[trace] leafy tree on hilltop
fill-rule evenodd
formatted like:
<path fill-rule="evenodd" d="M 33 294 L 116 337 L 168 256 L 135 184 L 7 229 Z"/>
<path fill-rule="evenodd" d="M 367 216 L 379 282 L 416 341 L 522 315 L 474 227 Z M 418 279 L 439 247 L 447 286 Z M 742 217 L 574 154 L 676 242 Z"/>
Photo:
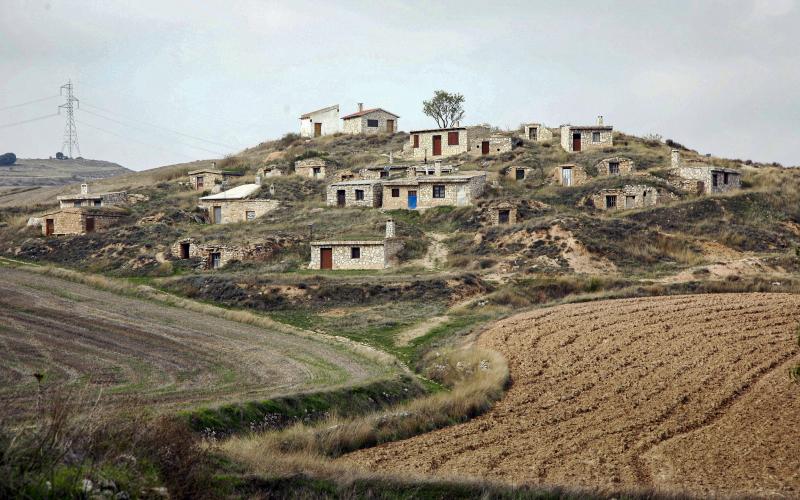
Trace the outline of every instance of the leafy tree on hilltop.
<path fill-rule="evenodd" d="M 465 100 L 463 94 L 451 93 L 441 90 L 436 90 L 432 99 L 423 102 L 423 110 L 425 114 L 433 118 L 441 129 L 451 127 L 463 118 L 464 114 L 463 104 Z"/>

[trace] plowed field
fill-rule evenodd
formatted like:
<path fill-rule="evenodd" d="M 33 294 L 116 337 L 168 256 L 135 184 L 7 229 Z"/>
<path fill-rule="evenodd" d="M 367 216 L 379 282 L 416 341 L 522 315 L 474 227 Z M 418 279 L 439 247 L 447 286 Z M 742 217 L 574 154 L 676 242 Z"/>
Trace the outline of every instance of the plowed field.
<path fill-rule="evenodd" d="M 127 297 L 49 276 L 3 267 L 0 271 L 0 401 L 5 413 L 22 414 L 34 411 L 37 391 L 34 373 L 43 373 L 45 386 L 72 385 L 83 387 L 88 401 L 101 394 L 100 404 L 110 404 L 135 398 L 138 403 L 152 405 L 186 405 L 255 399 L 364 381 L 385 373 L 385 369 L 339 345 L 320 340 L 265 329 L 160 304 L 156 302 Z"/>
<path fill-rule="evenodd" d="M 521 314 L 499 323 L 480 337 L 478 343 L 502 352 L 510 362 L 513 384 L 505 398 L 486 414 L 467 423 L 355 453 L 342 458 L 374 469 L 436 474 L 473 476 L 529 483 L 543 483 L 608 488 L 643 487 L 696 493 L 722 492 L 756 495 L 800 496 L 800 384 L 790 382 L 787 369 L 800 358 L 796 332 L 800 323 L 800 296 L 784 294 L 721 294 L 633 299 L 566 305 Z"/>

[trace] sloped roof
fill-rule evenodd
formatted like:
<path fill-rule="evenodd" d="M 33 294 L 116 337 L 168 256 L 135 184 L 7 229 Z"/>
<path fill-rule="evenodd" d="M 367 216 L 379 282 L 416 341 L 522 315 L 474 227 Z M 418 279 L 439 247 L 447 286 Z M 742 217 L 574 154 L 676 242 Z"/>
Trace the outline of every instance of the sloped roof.
<path fill-rule="evenodd" d="M 70 213 L 100 216 L 120 217 L 130 213 L 122 207 L 67 207 L 45 212 L 39 217 L 42 217 L 58 213 Z"/>
<path fill-rule="evenodd" d="M 117 192 L 81 193 L 72 194 L 68 195 L 61 195 L 57 196 L 57 201 L 68 200 L 72 200 L 97 199 L 101 199 L 105 196 L 109 195 L 113 195 L 127 192 L 123 191 L 119 191 Z"/>
<path fill-rule="evenodd" d="M 395 117 L 395 118 L 399 118 L 399 116 L 386 110 L 382 108 L 372 108 L 368 109 L 347 115 L 341 118 L 344 120 L 359 117 L 378 111 L 382 111 Z"/>
<path fill-rule="evenodd" d="M 408 133 L 410 134 L 431 133 L 435 132 L 456 131 L 467 130 L 467 127 L 451 127 L 449 128 L 433 129 L 417 130 L 413 130 Z"/>
<path fill-rule="evenodd" d="M 334 109 L 338 111 L 339 107 L 338 103 L 337 105 L 335 105 L 320 109 L 314 111 L 308 112 L 300 116 L 300 119 L 310 118 L 311 115 L 315 114 L 329 111 L 334 110 Z"/>
<path fill-rule="evenodd" d="M 202 197 L 199 200 L 234 200 L 247 198 L 247 197 L 261 189 L 261 185 L 257 184 L 242 184 L 244 185 L 237 186 L 231 189 L 215 194 Z"/>

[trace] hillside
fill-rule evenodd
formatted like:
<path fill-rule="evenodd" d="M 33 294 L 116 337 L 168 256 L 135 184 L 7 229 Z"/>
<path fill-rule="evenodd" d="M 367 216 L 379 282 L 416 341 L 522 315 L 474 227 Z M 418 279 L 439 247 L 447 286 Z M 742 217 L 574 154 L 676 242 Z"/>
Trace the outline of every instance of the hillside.
<path fill-rule="evenodd" d="M 0 166 L 0 188 L 9 187 L 56 186 L 91 181 L 121 175 L 132 171 L 115 163 L 100 160 L 78 159 L 59 160 L 53 159 L 17 159 L 15 165 L 5 166 Z"/>

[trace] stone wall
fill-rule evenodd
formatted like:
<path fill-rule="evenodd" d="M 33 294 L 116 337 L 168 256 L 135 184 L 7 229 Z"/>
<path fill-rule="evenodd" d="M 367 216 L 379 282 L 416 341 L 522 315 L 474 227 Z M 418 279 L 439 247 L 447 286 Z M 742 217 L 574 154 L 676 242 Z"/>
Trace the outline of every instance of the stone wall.
<path fill-rule="evenodd" d="M 731 169 L 719 168 L 704 164 L 694 165 L 687 163 L 673 170 L 673 173 L 685 181 L 681 183 L 683 188 L 688 191 L 708 194 L 732 191 L 741 188 L 741 174 L 737 171 Z"/>
<path fill-rule="evenodd" d="M 509 215 L 508 221 L 502 224 L 516 224 L 517 220 L 517 208 L 510 204 L 501 204 L 488 207 L 488 220 L 491 225 L 500 225 L 500 211 L 508 211 Z"/>
<path fill-rule="evenodd" d="M 324 180 L 333 175 L 334 170 L 333 166 L 328 164 L 324 159 L 318 158 L 309 158 L 311 159 L 300 160 L 295 162 L 295 173 L 301 176 L 320 180 Z M 315 173 L 315 169 L 319 169 L 318 173 Z"/>
<path fill-rule="evenodd" d="M 533 174 L 534 170 L 533 168 L 525 166 L 510 166 L 505 170 L 504 175 L 507 178 L 511 180 L 524 180 L 529 178 Z M 520 179 L 517 178 L 517 173 L 518 169 L 522 171 L 522 178 Z"/>
<path fill-rule="evenodd" d="M 398 132 L 398 118 L 391 114 L 382 110 L 376 110 L 360 116 L 343 120 L 343 126 L 342 131 L 346 134 L 376 134 L 388 132 L 387 124 L 387 120 L 394 120 L 394 132 Z M 368 120 L 378 120 L 378 127 L 368 127 Z"/>
<path fill-rule="evenodd" d="M 276 247 L 262 244 L 242 246 L 198 243 L 194 238 L 187 238 L 175 242 L 170 248 L 170 254 L 173 259 L 183 259 L 181 250 L 182 244 L 189 244 L 189 259 L 199 259 L 201 268 L 206 269 L 211 268 L 212 262 L 211 258 L 213 253 L 220 253 L 220 262 L 219 267 L 223 267 L 233 261 L 247 262 L 248 261 L 265 261 L 275 253 Z"/>
<path fill-rule="evenodd" d="M 338 191 L 342 189 L 345 193 L 345 207 L 361 207 L 376 208 L 381 207 L 382 195 L 383 191 L 381 182 L 369 182 L 365 183 L 355 182 L 352 183 L 346 182 L 330 184 L 327 188 L 326 202 L 328 206 L 338 206 Z M 356 200 L 356 194 L 357 189 L 363 192 L 363 200 Z"/>
<path fill-rule="evenodd" d="M 563 175 L 562 171 L 566 168 L 572 168 L 572 182 L 571 186 L 577 186 L 586 183 L 588 179 L 588 176 L 585 170 L 582 166 L 573 164 L 564 164 L 566 165 L 561 165 L 554 169 L 554 179 L 557 184 L 564 185 L 563 180 Z"/>
<path fill-rule="evenodd" d="M 634 169 L 634 163 L 631 159 L 622 157 L 613 157 L 611 158 L 607 158 L 602 160 L 595 165 L 599 176 L 626 175 L 633 173 Z M 615 162 L 618 166 L 618 174 L 612 174 L 610 165 Z"/>
<path fill-rule="evenodd" d="M 644 185 L 627 185 L 622 188 L 616 189 L 606 189 L 599 191 L 590 197 L 591 205 L 600 210 L 620 210 L 649 207 L 654 206 L 658 203 L 659 195 L 657 189 L 653 187 Z M 612 207 L 607 206 L 607 196 L 616 196 L 616 205 Z"/>
<path fill-rule="evenodd" d="M 64 209 L 41 216 L 42 222 L 42 234 L 46 236 L 47 222 L 48 218 L 53 220 L 53 235 L 86 234 L 86 217 L 93 217 L 95 222 L 95 232 L 102 232 L 118 224 L 122 215 L 112 215 L 96 213 L 87 213 L 80 209 Z"/>
<path fill-rule="evenodd" d="M 213 200 L 201 201 L 199 206 L 208 211 L 209 219 L 212 224 L 220 223 L 222 224 L 244 222 L 251 221 L 267 213 L 276 209 L 279 203 L 277 200 L 261 199 L 243 199 L 239 200 Z M 221 221 L 214 221 L 214 207 L 221 207 L 222 217 Z M 252 212 L 249 218 L 248 217 L 248 212 Z"/>
<path fill-rule="evenodd" d="M 523 133 L 519 136 L 525 140 L 529 140 L 537 142 L 545 142 L 551 140 L 553 137 L 553 133 L 549 128 L 539 124 L 534 123 L 530 124 L 524 125 Z M 530 133 L 533 129 L 534 134 Z"/>
<path fill-rule="evenodd" d="M 560 140 L 562 148 L 568 152 L 573 152 L 573 146 L 572 133 L 581 133 L 580 142 L 582 151 L 613 146 L 613 130 L 607 127 L 599 126 L 596 128 L 572 127 L 564 124 L 561 128 L 561 136 Z M 599 132 L 600 136 L 597 142 L 593 141 L 593 132 Z"/>
<path fill-rule="evenodd" d="M 408 209 L 408 191 L 417 191 L 417 210 L 423 210 L 429 208 L 441 206 L 468 206 L 473 205 L 475 201 L 485 190 L 486 175 L 476 175 L 467 178 L 461 177 L 457 180 L 450 179 L 446 176 L 439 177 L 433 176 L 421 177 L 415 181 L 410 179 L 407 184 L 402 182 L 396 183 L 385 183 L 383 190 L 383 209 Z M 434 186 L 444 186 L 444 197 L 440 198 L 433 197 Z M 392 196 L 392 189 L 397 189 L 399 196 Z"/>
<path fill-rule="evenodd" d="M 199 173 L 189 175 L 190 183 L 195 190 L 210 190 L 216 185 L 223 183 L 223 174 L 220 172 L 197 172 Z M 203 181 L 203 185 L 198 188 L 198 177 L 202 177 Z"/>
<path fill-rule="evenodd" d="M 309 269 L 320 269 L 320 249 L 325 248 L 332 248 L 332 270 L 371 269 L 383 269 L 389 266 L 389 259 L 387 255 L 385 241 L 345 241 L 311 242 L 311 257 Z M 352 259 L 352 247 L 358 247 L 360 251 L 360 258 Z"/>
<path fill-rule="evenodd" d="M 123 191 L 117 192 L 77 195 L 58 196 L 61 208 L 82 207 L 111 206 L 117 206 L 127 204 L 128 200 L 128 193 Z M 99 205 L 95 204 L 97 200 L 101 201 Z"/>
<path fill-rule="evenodd" d="M 469 148 L 469 142 L 467 130 L 464 128 L 456 129 L 444 129 L 420 132 L 412 132 L 409 136 L 409 141 L 404 147 L 405 156 L 410 157 L 416 160 L 430 160 L 459 155 L 467 152 Z M 441 155 L 433 156 L 433 136 L 441 136 Z M 448 145 L 448 132 L 453 132 L 458 133 L 458 144 L 454 145 Z M 419 136 L 419 147 L 414 148 L 414 136 Z"/>
<path fill-rule="evenodd" d="M 482 146 L 484 142 L 489 142 L 489 150 L 488 155 L 494 155 L 512 151 L 512 141 L 511 137 L 499 135 L 492 135 L 488 137 L 479 137 L 470 139 L 469 144 L 469 153 L 473 156 L 479 156 L 483 155 L 482 150 Z"/>

